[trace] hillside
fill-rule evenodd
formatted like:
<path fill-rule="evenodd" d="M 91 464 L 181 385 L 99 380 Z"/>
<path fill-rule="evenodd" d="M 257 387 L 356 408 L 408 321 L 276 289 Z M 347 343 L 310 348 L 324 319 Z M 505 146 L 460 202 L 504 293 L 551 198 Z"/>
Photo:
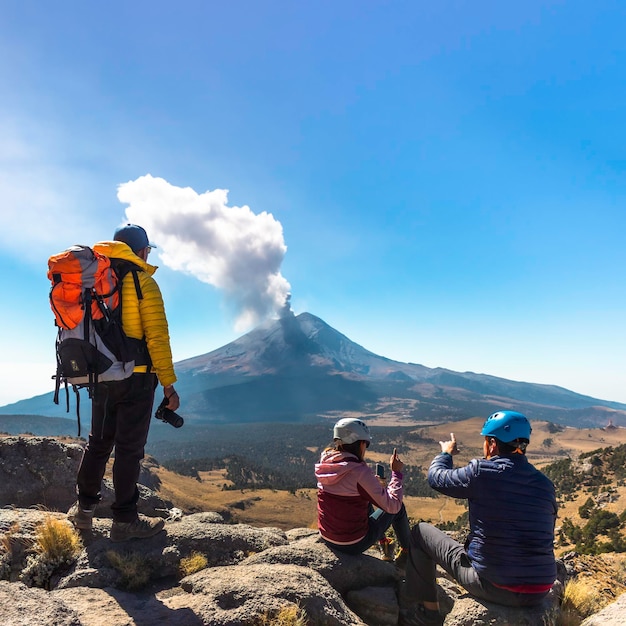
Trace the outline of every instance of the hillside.
<path fill-rule="evenodd" d="M 475 415 L 486 416 L 498 408 L 512 408 L 524 412 L 531 418 L 579 427 L 605 426 L 611 419 L 615 425 L 626 426 L 626 405 L 585 396 L 557 386 L 513 381 L 489 375 L 470 372 L 459 373 L 443 368 L 430 368 L 414 363 L 402 363 L 375 354 L 355 343 L 314 315 L 306 312 L 296 316 L 289 312 L 280 319 L 267 322 L 220 349 L 176 363 L 178 388 L 182 401 L 181 411 L 189 425 L 267 422 L 308 422 L 348 415 L 360 416 L 374 423 L 400 426 L 461 420 Z M 54 406 L 51 392 L 0 408 L 0 414 L 66 417 L 64 397 L 60 406 Z M 83 413 L 88 415 L 88 402 L 83 402 Z"/>
<path fill-rule="evenodd" d="M 213 436 L 210 441 L 194 446 L 177 446 L 170 438 L 150 443 L 148 449 L 161 463 L 159 470 L 164 493 L 183 508 L 192 511 L 211 506 L 228 509 L 233 518 L 246 523 L 276 525 L 283 528 L 313 524 L 315 520 L 315 484 L 312 467 L 329 438 L 328 425 L 312 426 L 273 424 L 211 428 Z M 482 454 L 479 432 L 483 420 L 475 418 L 457 423 L 416 428 L 372 427 L 373 442 L 367 454 L 367 461 L 387 463 L 395 446 L 406 465 L 407 509 L 411 517 L 435 522 L 453 522 L 465 510 L 462 504 L 448 498 L 440 497 L 425 484 L 425 471 L 439 448 L 438 441 L 449 437 L 451 429 L 455 432 L 461 453 L 454 459 L 457 467 Z M 541 468 L 591 454 L 598 449 L 618 448 L 626 443 L 626 429 L 576 429 L 547 422 L 533 422 L 533 441 L 528 451 L 529 461 Z M 569 517 L 577 524 L 581 521 L 577 510 L 590 495 L 589 488 L 598 489 L 598 485 L 586 485 L 579 479 L 580 489 L 576 494 L 565 494 L 560 499 L 560 518 Z M 619 498 L 602 506 L 619 513 L 626 507 L 626 487 L 617 483 L 619 478 L 606 472 Z"/>

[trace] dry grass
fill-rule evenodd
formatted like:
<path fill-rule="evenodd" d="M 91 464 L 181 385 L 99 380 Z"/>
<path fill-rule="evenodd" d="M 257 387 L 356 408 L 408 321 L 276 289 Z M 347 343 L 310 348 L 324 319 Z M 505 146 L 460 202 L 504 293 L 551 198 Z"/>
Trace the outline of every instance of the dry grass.
<path fill-rule="evenodd" d="M 37 528 L 35 548 L 37 553 L 45 557 L 50 561 L 60 561 L 73 559 L 82 549 L 82 544 L 81 539 L 75 529 L 66 522 L 55 518 L 51 516 L 46 516 L 43 523 Z"/>
<path fill-rule="evenodd" d="M 300 607 L 296 605 L 288 605 L 276 610 L 271 610 L 260 616 L 254 621 L 254 626 L 307 626 L 308 622 L 308 618 L 306 612 Z"/>
<path fill-rule="evenodd" d="M 198 511 L 215 511 L 228 510 L 236 522 L 245 523 L 257 526 L 274 526 L 285 530 L 296 527 L 309 527 L 316 522 L 316 504 L 315 489 L 301 489 L 294 494 L 286 491 L 279 491 L 267 489 L 253 490 L 222 490 L 222 485 L 228 482 L 225 477 L 225 469 L 207 472 L 200 472 L 201 481 L 180 475 L 160 467 L 157 472 L 161 481 L 160 496 L 173 501 L 175 505 L 187 512 Z"/>
<path fill-rule="evenodd" d="M 187 576 L 202 570 L 208 566 L 208 561 L 205 555 L 198 552 L 193 552 L 187 557 L 181 559 L 179 567 L 182 577 Z"/>
<path fill-rule="evenodd" d="M 559 626 L 578 626 L 584 619 L 600 610 L 604 605 L 593 587 L 588 584 L 588 580 L 576 578 L 569 580 L 565 587 L 559 622 Z"/>
<path fill-rule="evenodd" d="M 7 532 L 0 536 L 0 551 L 3 551 L 7 553 L 12 553 L 12 537 L 19 532 L 20 527 L 18 522 L 13 522 Z"/>

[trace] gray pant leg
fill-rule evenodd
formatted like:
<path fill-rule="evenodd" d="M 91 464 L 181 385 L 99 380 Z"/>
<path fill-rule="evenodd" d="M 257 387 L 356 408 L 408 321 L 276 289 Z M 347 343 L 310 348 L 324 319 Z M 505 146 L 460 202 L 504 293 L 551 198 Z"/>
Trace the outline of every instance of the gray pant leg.
<path fill-rule="evenodd" d="M 526 606 L 536 604 L 547 594 L 521 594 L 496 587 L 479 576 L 472 566 L 463 546 L 435 527 L 426 523 L 420 523 L 412 528 L 409 561 L 407 566 L 405 602 L 437 602 L 437 596 L 435 568 L 437 563 L 471 594 L 475 597 L 506 606 Z"/>
<path fill-rule="evenodd" d="M 413 527 L 411 534 L 411 543 L 406 576 L 406 602 L 437 602 L 436 573 L 436 564 L 440 565 L 462 585 L 472 593 L 482 587 L 478 576 L 472 567 L 462 545 L 432 525 L 424 523 L 419 523 Z"/>

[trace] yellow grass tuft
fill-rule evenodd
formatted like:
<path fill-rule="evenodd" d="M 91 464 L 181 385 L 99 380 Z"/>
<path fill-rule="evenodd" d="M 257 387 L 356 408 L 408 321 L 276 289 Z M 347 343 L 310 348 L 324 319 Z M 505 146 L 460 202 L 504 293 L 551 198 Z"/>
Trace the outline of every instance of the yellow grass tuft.
<path fill-rule="evenodd" d="M 36 552 L 50 561 L 71 561 L 82 549 L 82 543 L 80 537 L 74 528 L 65 521 L 57 519 L 51 516 L 46 516 L 43 523 L 37 528 L 35 548 Z"/>
<path fill-rule="evenodd" d="M 206 568 L 208 564 L 208 561 L 205 555 L 198 552 L 192 552 L 189 556 L 181 559 L 179 567 L 180 571 L 183 576 L 187 576 Z"/>
<path fill-rule="evenodd" d="M 283 607 L 277 610 L 268 611 L 255 620 L 254 626 L 307 626 L 308 622 L 308 618 L 305 610 L 297 605 L 290 604 Z"/>
<path fill-rule="evenodd" d="M 579 578 L 568 580 L 565 588 L 561 608 L 561 612 L 559 622 L 559 626 L 577 626 L 587 617 L 599 611 L 602 607 L 602 601 L 593 587 L 587 580 Z"/>

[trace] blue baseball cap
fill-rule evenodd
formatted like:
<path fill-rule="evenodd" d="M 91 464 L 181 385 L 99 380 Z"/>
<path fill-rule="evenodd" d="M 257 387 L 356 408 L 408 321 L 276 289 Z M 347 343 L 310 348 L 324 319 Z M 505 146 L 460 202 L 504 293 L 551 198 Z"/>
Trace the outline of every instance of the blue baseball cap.
<path fill-rule="evenodd" d="M 146 247 L 156 248 L 155 244 L 150 243 L 146 231 L 141 226 L 128 223 L 116 229 L 114 236 L 114 240 L 126 243 L 134 253 Z"/>

